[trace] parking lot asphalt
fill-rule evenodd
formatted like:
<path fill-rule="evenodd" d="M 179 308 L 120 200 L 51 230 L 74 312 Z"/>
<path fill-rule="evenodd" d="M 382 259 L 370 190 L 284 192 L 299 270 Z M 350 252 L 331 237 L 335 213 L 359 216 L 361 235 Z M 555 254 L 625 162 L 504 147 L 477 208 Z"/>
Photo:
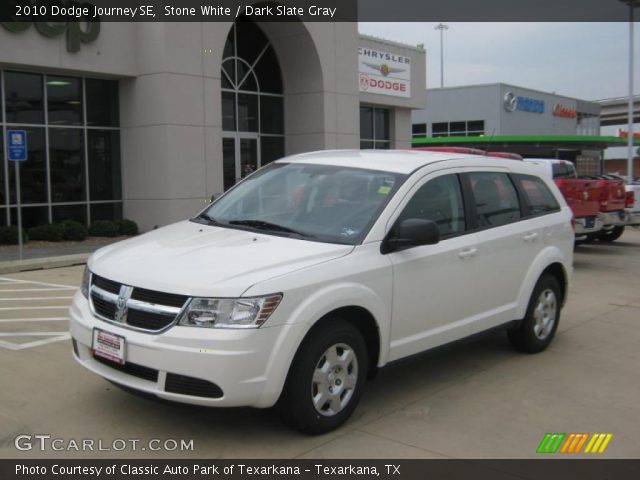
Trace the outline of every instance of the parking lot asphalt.
<path fill-rule="evenodd" d="M 574 278 L 555 341 L 547 351 L 533 356 L 512 351 L 503 332 L 496 332 L 411 358 L 381 370 L 376 379 L 368 382 L 362 402 L 349 422 L 339 430 L 320 436 L 305 436 L 283 426 L 273 410 L 241 409 L 208 409 L 151 400 L 126 393 L 76 364 L 72 357 L 66 309 L 83 273 L 80 266 L 0 276 L 0 458 L 181 458 L 528 458 L 565 456 L 534 453 L 546 432 L 613 433 L 612 439 L 603 454 L 573 454 L 583 458 L 640 458 L 640 449 L 640 245 L 640 231 L 630 229 L 615 243 L 582 245 L 576 248 Z M 37 441 L 31 450 L 20 451 L 14 445 L 14 439 L 19 435 L 51 435 L 65 451 L 40 450 Z M 144 446 L 156 438 L 156 448 L 167 440 L 193 440 L 193 451 L 152 451 Z M 79 452 L 65 446 L 86 439 L 95 440 L 94 450 Z M 127 447 L 120 451 L 121 444 L 113 440 L 125 439 Z"/>

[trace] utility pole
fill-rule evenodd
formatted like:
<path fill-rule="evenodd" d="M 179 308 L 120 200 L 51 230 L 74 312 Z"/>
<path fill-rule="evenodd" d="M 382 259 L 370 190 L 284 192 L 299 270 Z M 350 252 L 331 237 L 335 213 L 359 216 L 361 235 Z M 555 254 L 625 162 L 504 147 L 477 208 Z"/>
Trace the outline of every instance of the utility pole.
<path fill-rule="evenodd" d="M 441 22 L 433 28 L 440 31 L 440 59 L 441 75 L 440 88 L 443 88 L 444 84 L 444 74 L 443 51 L 443 31 L 449 29 L 449 27 Z"/>
<path fill-rule="evenodd" d="M 633 162 L 634 158 L 634 95 L 633 87 L 634 79 L 634 8 L 640 6 L 640 0 L 619 0 L 629 6 L 629 52 L 628 79 L 629 83 L 628 100 L 628 125 L 627 148 L 627 183 L 632 185 L 634 177 L 634 166 Z"/>

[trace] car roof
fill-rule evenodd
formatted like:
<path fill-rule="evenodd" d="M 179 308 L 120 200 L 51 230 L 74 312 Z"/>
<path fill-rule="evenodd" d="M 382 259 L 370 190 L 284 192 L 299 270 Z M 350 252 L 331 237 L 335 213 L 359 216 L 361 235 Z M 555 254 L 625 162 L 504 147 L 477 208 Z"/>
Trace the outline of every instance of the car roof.
<path fill-rule="evenodd" d="M 512 167 L 514 163 L 521 165 L 520 161 L 478 155 L 442 152 L 407 150 L 327 150 L 298 154 L 282 158 L 276 163 L 298 163 L 349 167 L 408 174 L 420 168 L 434 163 L 455 160 L 471 160 L 485 162 L 485 166 Z"/>

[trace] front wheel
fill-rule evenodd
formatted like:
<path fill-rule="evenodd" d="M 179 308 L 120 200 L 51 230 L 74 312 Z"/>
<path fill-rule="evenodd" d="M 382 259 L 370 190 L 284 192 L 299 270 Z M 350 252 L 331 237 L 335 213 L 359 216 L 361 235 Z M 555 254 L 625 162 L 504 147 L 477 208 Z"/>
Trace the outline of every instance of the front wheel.
<path fill-rule="evenodd" d="M 346 421 L 355 409 L 360 398 L 368 367 L 368 358 L 366 344 L 359 330 L 351 324 L 340 319 L 330 319 L 310 331 L 295 357 L 281 397 L 278 403 L 278 408 L 285 423 L 305 433 L 318 434 L 333 430 Z"/>
<path fill-rule="evenodd" d="M 528 353 L 537 353 L 547 348 L 554 336 L 558 326 L 562 301 L 562 291 L 556 278 L 549 274 L 544 274 L 538 281 L 531 296 L 525 317 L 517 328 L 508 331 L 508 337 L 515 349 Z"/>
<path fill-rule="evenodd" d="M 625 226 L 617 226 L 609 230 L 604 230 L 598 233 L 597 239 L 603 242 L 612 242 L 616 240 L 623 234 Z"/>

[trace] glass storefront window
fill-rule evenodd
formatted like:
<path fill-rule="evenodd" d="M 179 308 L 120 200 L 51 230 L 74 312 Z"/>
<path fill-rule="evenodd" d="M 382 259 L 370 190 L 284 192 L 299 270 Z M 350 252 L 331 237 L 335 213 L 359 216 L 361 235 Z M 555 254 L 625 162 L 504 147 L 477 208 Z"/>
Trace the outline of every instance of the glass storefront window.
<path fill-rule="evenodd" d="M 0 210 L 7 202 L 5 176 L 5 170 L 4 147 L 4 141 L 0 141 Z M 5 138 L 4 130 L 0 127 L 0 133 Z M 4 223 L 0 221 L 0 225 L 4 225 Z"/>
<path fill-rule="evenodd" d="M 360 149 L 387 149 L 391 148 L 390 130 L 390 114 L 389 109 L 365 106 L 360 106 Z"/>
<path fill-rule="evenodd" d="M 23 129 L 27 131 L 28 160 L 20 164 L 21 200 L 23 207 L 23 224 L 25 228 L 72 218 L 85 223 L 97 219 L 86 214 L 94 211 L 102 219 L 120 219 L 122 214 L 122 201 L 118 90 L 118 81 L 0 70 L 0 86 L 4 85 L 4 91 L 0 91 L 0 98 L 4 99 L 4 112 L 0 107 L 0 132 L 4 137 L 7 129 Z M 0 224 L 17 222 L 15 165 L 5 157 L 3 140 L 0 149 Z"/>
<path fill-rule="evenodd" d="M 251 94 L 243 94 L 241 93 L 237 95 L 238 101 L 238 131 L 247 132 L 258 132 L 258 96 Z"/>
<path fill-rule="evenodd" d="M 54 206 L 52 210 L 53 223 L 68 220 L 73 220 L 85 224 L 87 223 L 87 209 L 86 204 L 82 204 Z"/>
<path fill-rule="evenodd" d="M 261 136 L 261 151 L 262 165 L 265 165 L 284 156 L 284 137 L 276 136 Z"/>
<path fill-rule="evenodd" d="M 260 97 L 260 111 L 262 130 L 263 133 L 278 134 L 284 134 L 284 114 L 283 101 L 282 97 L 264 95 Z"/>
<path fill-rule="evenodd" d="M 236 129 L 235 94 L 230 92 L 222 92 L 222 116 L 223 130 L 228 131 L 235 131 Z"/>
<path fill-rule="evenodd" d="M 8 71 L 4 73 L 5 95 L 5 104 L 6 112 L 5 121 L 8 123 L 27 124 L 44 124 L 43 80 L 42 74 L 11 72 Z"/>
<path fill-rule="evenodd" d="M 86 200 L 86 191 L 83 131 L 79 129 L 70 129 L 50 128 L 49 135 L 51 198 L 52 202 L 69 202 Z"/>
<path fill-rule="evenodd" d="M 87 126 L 114 127 L 119 127 L 119 110 L 118 87 L 118 82 L 113 80 L 85 79 L 87 111 Z"/>
<path fill-rule="evenodd" d="M 81 79 L 69 77 L 47 76 L 46 84 L 47 92 L 47 105 L 48 123 L 52 125 L 82 125 L 83 121 L 82 88 Z"/>
<path fill-rule="evenodd" d="M 122 202 L 115 202 L 113 203 L 97 203 L 91 204 L 90 209 L 91 221 L 102 220 L 122 219 Z"/>
<path fill-rule="evenodd" d="M 122 198 L 121 183 L 120 136 L 120 131 L 108 130 L 88 130 L 89 187 L 89 193 L 92 201 L 99 200 L 109 200 L 118 199 Z"/>
<path fill-rule="evenodd" d="M 36 225 L 43 225 L 49 223 L 49 219 L 48 208 L 45 206 L 40 206 L 36 207 L 22 207 L 22 226 L 26 229 Z M 17 208 L 10 208 L 10 223 L 17 226 Z"/>
<path fill-rule="evenodd" d="M 223 144 L 223 178 L 225 191 L 252 171 L 284 155 L 284 108 L 282 79 L 278 60 L 274 50 L 265 34 L 256 23 L 244 18 L 232 25 L 224 48 L 221 69 Z"/>

